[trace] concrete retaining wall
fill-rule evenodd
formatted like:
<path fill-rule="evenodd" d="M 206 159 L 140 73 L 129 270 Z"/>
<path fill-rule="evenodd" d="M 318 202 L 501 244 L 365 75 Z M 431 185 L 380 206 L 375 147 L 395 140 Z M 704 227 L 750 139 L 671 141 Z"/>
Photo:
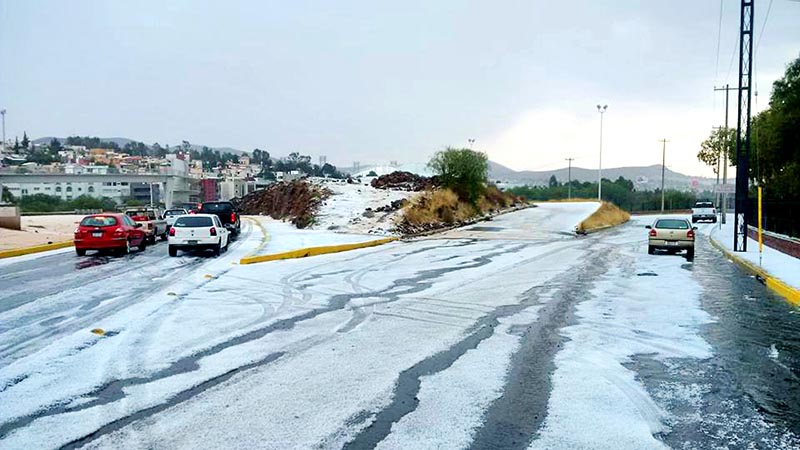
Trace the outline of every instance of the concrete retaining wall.
<path fill-rule="evenodd" d="M 18 207 L 14 206 L 0 206 L 0 228 L 3 228 L 17 230 L 21 230 L 21 225 L 20 212 Z"/>

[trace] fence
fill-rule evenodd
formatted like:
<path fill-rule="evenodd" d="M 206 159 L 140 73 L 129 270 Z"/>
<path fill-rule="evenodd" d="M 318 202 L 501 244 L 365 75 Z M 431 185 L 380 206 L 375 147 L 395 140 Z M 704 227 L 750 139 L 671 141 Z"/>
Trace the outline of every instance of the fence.
<path fill-rule="evenodd" d="M 780 234 L 797 238 L 800 238 L 800 200 L 764 200 L 762 203 L 762 217 L 763 221 L 762 225 L 765 230 Z M 749 221 L 750 225 L 756 226 L 758 218 L 758 209 L 757 198 L 751 198 L 749 202 L 750 206 L 750 212 Z"/>

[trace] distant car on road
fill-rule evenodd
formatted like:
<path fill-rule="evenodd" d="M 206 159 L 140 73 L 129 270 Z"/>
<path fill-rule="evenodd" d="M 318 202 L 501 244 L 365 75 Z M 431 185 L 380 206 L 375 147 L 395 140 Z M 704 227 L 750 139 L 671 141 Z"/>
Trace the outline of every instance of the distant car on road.
<path fill-rule="evenodd" d="M 695 223 L 699 221 L 710 221 L 716 224 L 717 220 L 716 210 L 712 202 L 696 202 L 692 210 L 692 223 Z"/>
<path fill-rule="evenodd" d="M 677 218 L 659 218 L 652 224 L 645 227 L 649 229 L 648 248 L 648 254 L 654 254 L 656 250 L 665 250 L 673 253 L 682 250 L 686 250 L 687 258 L 692 259 L 694 256 L 695 232 L 698 228 L 692 226 L 687 219 Z"/>
<path fill-rule="evenodd" d="M 163 217 L 167 225 L 167 227 L 171 227 L 179 216 L 190 214 L 187 210 L 183 208 L 172 208 L 174 209 L 169 209 L 164 212 Z"/>
<path fill-rule="evenodd" d="M 167 224 L 157 208 L 144 207 L 126 209 L 125 214 L 131 217 L 135 222 L 142 223 L 142 227 L 148 237 L 149 242 L 155 244 L 157 236 L 163 240 L 167 240 Z"/>
<path fill-rule="evenodd" d="M 168 251 L 170 256 L 177 256 L 179 250 L 212 250 L 217 256 L 228 247 L 230 233 L 223 225 L 218 217 L 213 214 L 192 214 L 177 217 L 173 225 L 168 232 Z"/>
<path fill-rule="evenodd" d="M 240 234 L 241 226 L 240 216 L 231 202 L 223 201 L 219 201 L 217 202 L 204 202 L 200 204 L 197 213 L 209 214 L 213 214 L 217 216 L 225 228 L 229 230 L 234 238 Z"/>
<path fill-rule="evenodd" d="M 98 214 L 86 216 L 82 219 L 74 233 L 74 243 L 76 254 L 83 257 L 88 250 L 114 250 L 124 254 L 130 253 L 132 247 L 137 247 L 140 251 L 144 251 L 147 245 L 147 235 L 142 229 L 142 224 L 134 222 L 128 215 L 112 213 L 113 214 Z"/>

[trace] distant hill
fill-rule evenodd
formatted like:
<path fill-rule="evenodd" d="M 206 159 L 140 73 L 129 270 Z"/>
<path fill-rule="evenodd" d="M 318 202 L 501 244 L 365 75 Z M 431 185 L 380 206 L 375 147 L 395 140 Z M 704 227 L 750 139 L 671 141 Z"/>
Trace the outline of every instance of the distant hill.
<path fill-rule="evenodd" d="M 559 182 L 568 182 L 568 168 L 544 171 L 515 171 L 499 164 L 490 161 L 489 177 L 494 181 L 500 181 L 504 184 L 519 185 L 525 184 L 532 185 L 546 185 L 554 174 Z M 602 171 L 603 178 L 614 180 L 621 176 L 634 182 L 638 190 L 653 190 L 661 187 L 661 165 L 653 165 L 651 166 L 608 168 Z M 709 178 L 688 176 L 671 170 L 668 167 L 665 171 L 665 187 L 669 189 L 687 190 L 692 189 L 695 180 L 699 189 L 712 188 L 716 180 Z M 586 169 L 578 167 L 572 167 L 571 173 L 572 179 L 584 182 L 596 182 L 598 173 L 596 169 Z"/>
<path fill-rule="evenodd" d="M 100 140 L 104 142 L 114 142 L 121 148 L 127 144 L 132 142 L 145 142 L 122 137 L 99 137 Z M 221 153 L 230 153 L 240 155 L 248 153 L 248 152 L 228 147 L 208 147 L 213 150 L 217 150 Z M 52 141 L 55 137 L 49 136 L 35 139 L 31 142 L 35 144 L 46 144 Z M 191 144 L 191 148 L 194 150 L 201 151 L 204 146 L 196 144 Z M 57 139 L 63 143 L 67 140 L 63 137 L 57 137 Z M 171 148 L 179 147 L 180 143 L 176 144 L 169 144 Z M 160 145 L 164 146 L 167 144 L 161 143 Z M 152 143 L 145 143 L 148 145 L 152 145 Z"/>
<path fill-rule="evenodd" d="M 101 137 L 100 140 L 104 142 L 112 142 L 116 143 L 120 147 L 124 147 L 128 143 L 137 141 L 126 138 L 120 137 L 107 137 L 109 138 Z M 46 144 L 52 141 L 55 137 L 48 136 L 50 137 L 43 137 L 32 140 L 32 144 Z M 66 138 L 59 137 L 55 138 L 62 142 L 62 145 L 66 140 Z"/>

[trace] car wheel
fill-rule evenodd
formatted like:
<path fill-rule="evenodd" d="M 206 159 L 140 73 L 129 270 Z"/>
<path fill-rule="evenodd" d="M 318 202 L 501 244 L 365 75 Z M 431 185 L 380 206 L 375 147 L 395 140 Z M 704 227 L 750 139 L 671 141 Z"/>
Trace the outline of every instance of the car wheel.
<path fill-rule="evenodd" d="M 86 249 L 79 249 L 77 248 L 75 249 L 77 256 L 85 256 L 86 254 Z"/>
<path fill-rule="evenodd" d="M 172 257 L 176 257 L 177 255 L 177 250 L 174 246 L 170 245 L 168 249 L 169 256 Z"/>
<path fill-rule="evenodd" d="M 653 246 L 648 246 L 648 254 L 653 255 L 655 252 L 655 250 Z"/>
<path fill-rule="evenodd" d="M 161 240 L 163 241 L 167 241 L 168 239 L 167 232 L 165 231 L 160 237 Z"/>
<path fill-rule="evenodd" d="M 145 239 L 142 239 L 142 240 L 139 246 L 138 245 L 138 250 L 141 252 L 145 251 L 147 247 L 147 243 Z"/>
<path fill-rule="evenodd" d="M 221 244 L 219 243 L 214 247 L 213 252 L 214 256 L 219 256 L 221 252 Z"/>
<path fill-rule="evenodd" d="M 694 249 L 695 248 L 689 248 L 687 251 L 686 255 L 687 259 L 691 260 L 693 259 L 695 254 Z"/>
<path fill-rule="evenodd" d="M 130 239 L 126 239 L 125 243 L 125 247 L 123 247 L 120 251 L 121 254 L 123 255 L 127 255 L 129 254 L 131 250 Z"/>

